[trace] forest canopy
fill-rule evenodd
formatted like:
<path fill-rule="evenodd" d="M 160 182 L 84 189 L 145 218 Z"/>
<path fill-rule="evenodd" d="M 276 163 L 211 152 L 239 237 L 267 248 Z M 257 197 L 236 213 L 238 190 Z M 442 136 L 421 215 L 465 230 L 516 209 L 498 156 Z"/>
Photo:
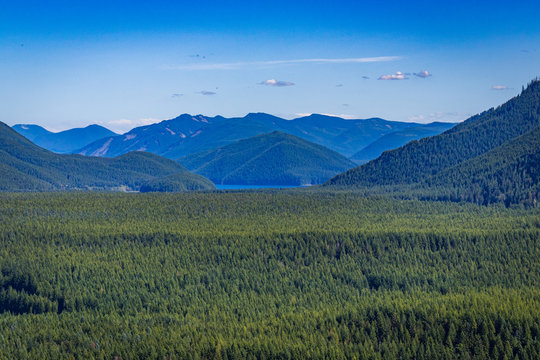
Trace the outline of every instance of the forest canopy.
<path fill-rule="evenodd" d="M 0 265 L 0 358 L 45 359 L 77 357 L 101 359 L 164 358 L 349 358 L 398 359 L 504 358 L 534 359 L 540 356 L 540 219 L 538 210 L 507 209 L 501 206 L 390 200 L 382 198 L 368 198 L 352 193 L 256 192 L 161 194 L 68 193 L 52 194 L 0 194 Z"/>

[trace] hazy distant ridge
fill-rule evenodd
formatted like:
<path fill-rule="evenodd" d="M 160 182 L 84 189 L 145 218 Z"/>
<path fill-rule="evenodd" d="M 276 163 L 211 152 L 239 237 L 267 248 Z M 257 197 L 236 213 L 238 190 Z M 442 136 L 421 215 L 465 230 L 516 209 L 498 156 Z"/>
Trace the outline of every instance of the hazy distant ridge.
<path fill-rule="evenodd" d="M 97 140 L 107 137 L 116 136 L 117 134 L 99 125 L 92 125 L 82 128 L 75 128 L 59 132 L 51 132 L 38 125 L 17 124 L 12 127 L 16 131 L 37 145 L 54 152 L 61 153 L 72 153 L 86 145 Z"/>
<path fill-rule="evenodd" d="M 112 157 L 134 150 L 147 151 L 173 159 L 177 159 L 191 154 L 224 146 L 239 140 L 274 131 L 279 131 L 290 134 L 311 142 L 322 145 L 347 157 L 353 155 L 386 134 L 421 125 L 416 123 L 412 123 L 389 121 L 377 118 L 352 120 L 347 120 L 338 117 L 316 114 L 291 120 L 287 120 L 264 113 L 251 113 L 243 117 L 236 118 L 212 117 L 184 114 L 170 120 L 166 120 L 156 124 L 135 128 L 123 135 L 98 140 L 78 150 L 77 154 Z"/>

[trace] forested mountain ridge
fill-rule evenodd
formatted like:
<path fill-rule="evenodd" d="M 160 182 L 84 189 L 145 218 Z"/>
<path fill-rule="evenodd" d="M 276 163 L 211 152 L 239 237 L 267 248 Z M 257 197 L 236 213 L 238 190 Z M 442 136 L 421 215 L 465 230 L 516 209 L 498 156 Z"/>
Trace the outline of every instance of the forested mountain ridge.
<path fill-rule="evenodd" d="M 400 148 L 385 152 L 378 158 L 362 166 L 350 170 L 331 179 L 326 185 L 361 186 L 406 184 L 419 183 L 443 170 L 485 153 L 503 144 L 508 141 L 528 132 L 540 125 L 540 80 L 533 80 L 522 93 L 501 106 L 484 112 L 471 118 L 439 135 L 412 142 Z"/>
<path fill-rule="evenodd" d="M 419 140 L 426 137 L 437 135 L 451 128 L 457 124 L 451 123 L 434 122 L 428 124 L 413 126 L 394 132 L 389 133 L 381 137 L 350 157 L 354 161 L 360 164 L 365 163 L 378 157 L 385 151 L 398 148 L 414 140 Z"/>
<path fill-rule="evenodd" d="M 35 125 L 18 124 L 11 127 L 16 131 L 37 145 L 54 152 L 61 153 L 71 153 L 84 146 L 99 139 L 119 135 L 101 126 L 93 124 L 83 128 L 75 128 L 59 132 L 51 132 L 39 126 Z"/>
<path fill-rule="evenodd" d="M 241 140 L 223 147 L 195 154 L 179 159 L 179 162 L 194 172 L 207 177 L 218 184 L 267 185 L 304 185 L 321 183 L 338 173 L 354 166 L 352 162 L 340 154 L 320 145 L 309 142 L 292 135 L 276 131 L 268 134 L 264 134 Z"/>
<path fill-rule="evenodd" d="M 435 176 L 427 179 L 425 183 L 431 188 L 443 187 L 451 189 L 442 199 L 473 201 L 482 204 L 488 204 L 498 202 L 502 202 L 508 205 L 518 203 L 535 206 L 540 199 L 540 126 L 533 130 L 477 157 L 463 162 L 457 165 L 442 171 Z"/>
<path fill-rule="evenodd" d="M 201 183 L 201 188 L 212 189 L 213 185 L 199 175 L 193 174 L 176 162 L 150 153 L 134 152 L 110 159 L 72 155 L 55 154 L 36 145 L 0 121 L 0 187 L 0 191 L 40 191 L 86 189 L 108 189 L 123 188 L 131 190 L 139 190 L 140 186 L 154 179 L 174 174 L 184 174 L 191 184 L 197 177 Z"/>

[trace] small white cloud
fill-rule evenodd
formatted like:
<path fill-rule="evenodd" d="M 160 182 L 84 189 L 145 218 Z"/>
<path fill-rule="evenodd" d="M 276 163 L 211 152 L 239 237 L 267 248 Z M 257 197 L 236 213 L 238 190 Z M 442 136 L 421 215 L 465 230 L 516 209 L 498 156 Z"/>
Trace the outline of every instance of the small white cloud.
<path fill-rule="evenodd" d="M 284 81 L 279 80 L 279 81 L 274 79 L 271 79 L 263 81 L 257 84 L 262 85 L 278 87 L 283 87 L 296 85 L 292 82 Z"/>
<path fill-rule="evenodd" d="M 423 78 L 431 77 L 433 75 L 426 70 L 424 70 L 418 73 L 414 73 L 414 75 L 418 77 Z"/>
<path fill-rule="evenodd" d="M 181 97 L 185 94 L 177 93 L 175 93 L 171 95 L 172 98 L 176 98 Z"/>
<path fill-rule="evenodd" d="M 510 89 L 507 86 L 503 85 L 493 85 L 492 88 L 492 90 L 505 90 Z"/>
<path fill-rule="evenodd" d="M 381 75 L 378 79 L 379 80 L 403 80 L 408 79 L 403 73 L 398 71 L 394 74 L 385 75 Z"/>
<path fill-rule="evenodd" d="M 207 96 L 214 95 L 216 94 L 216 92 L 203 90 L 197 93 L 203 95 Z"/>

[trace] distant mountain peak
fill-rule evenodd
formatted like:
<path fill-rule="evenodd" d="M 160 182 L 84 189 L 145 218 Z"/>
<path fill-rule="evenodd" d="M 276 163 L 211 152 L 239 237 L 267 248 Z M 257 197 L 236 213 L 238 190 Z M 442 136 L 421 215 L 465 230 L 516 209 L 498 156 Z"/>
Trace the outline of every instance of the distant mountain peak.
<path fill-rule="evenodd" d="M 249 120 L 259 120 L 282 121 L 283 119 L 273 115 L 267 113 L 261 112 L 252 112 L 250 113 L 249 113 L 245 116 L 242 118 Z"/>

